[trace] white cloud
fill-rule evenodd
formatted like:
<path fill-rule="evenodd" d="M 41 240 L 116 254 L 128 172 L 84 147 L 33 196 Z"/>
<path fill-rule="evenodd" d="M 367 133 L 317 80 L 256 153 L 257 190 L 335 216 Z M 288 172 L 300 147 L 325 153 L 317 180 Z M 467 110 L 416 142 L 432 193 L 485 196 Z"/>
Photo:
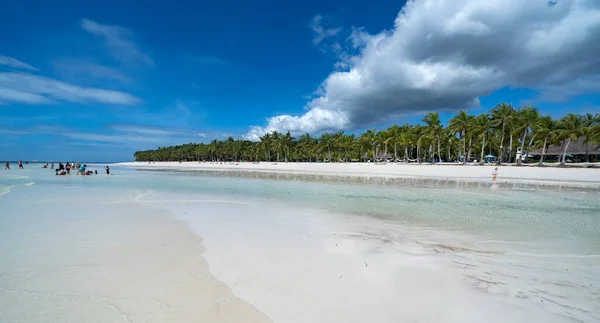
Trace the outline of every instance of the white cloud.
<path fill-rule="evenodd" d="M 133 32 L 129 29 L 113 25 L 106 25 L 100 24 L 88 19 L 83 19 L 81 22 L 81 27 L 88 32 L 96 36 L 103 37 L 109 52 L 113 58 L 124 64 L 129 65 L 150 67 L 154 67 L 154 62 L 151 57 L 141 51 L 138 47 L 136 43 L 131 40 L 133 36 Z"/>
<path fill-rule="evenodd" d="M 0 133 L 4 134 L 23 135 L 31 135 L 44 134 L 49 135 L 63 133 L 68 132 L 73 130 L 62 126 L 46 125 L 41 125 L 21 127 L 9 126 L 3 125 L 0 129 Z"/>
<path fill-rule="evenodd" d="M 129 83 L 130 79 L 122 73 L 121 69 L 104 66 L 93 62 L 77 59 L 61 59 L 63 60 L 54 61 L 53 64 L 54 70 L 65 79 L 68 80 L 78 82 L 83 82 L 91 80 L 102 80 L 119 81 L 123 83 Z"/>
<path fill-rule="evenodd" d="M 11 101 L 12 102 L 19 102 L 29 104 L 43 104 L 52 103 L 53 101 L 41 95 L 35 94 L 36 93 L 25 92 L 8 88 L 4 88 L 0 87 L 0 99 L 1 99 L 7 102 Z"/>
<path fill-rule="evenodd" d="M 183 142 L 193 142 L 202 141 L 207 135 L 192 129 L 162 127 L 133 124 L 121 124 L 107 127 L 102 133 L 94 133 L 73 131 L 60 133 L 61 135 L 77 140 L 105 143 L 111 143 L 126 147 L 131 147 L 137 149 L 146 149 L 179 144 Z"/>
<path fill-rule="evenodd" d="M 206 137 L 205 133 L 200 133 L 196 130 L 187 128 L 175 128 L 152 126 L 143 125 L 135 124 L 117 124 L 109 127 L 109 129 L 113 131 L 125 133 L 159 137 Z"/>
<path fill-rule="evenodd" d="M 50 103 L 58 100 L 76 102 L 95 102 L 111 104 L 134 105 L 138 104 L 141 100 L 133 95 L 123 92 L 96 88 L 82 87 L 59 81 L 53 79 L 25 73 L 0 73 L 0 100 L 8 102 L 16 102 L 28 104 L 33 104 Z"/>
<path fill-rule="evenodd" d="M 318 108 L 313 108 L 305 114 L 301 116 L 282 115 L 269 118 L 267 127 L 253 126 L 249 132 L 242 137 L 245 139 L 255 141 L 259 140 L 261 136 L 268 132 L 277 131 L 287 132 L 289 130 L 295 135 L 306 132 L 312 133 L 329 129 L 342 129 L 348 122 L 346 115 L 335 111 L 331 111 Z"/>
<path fill-rule="evenodd" d="M 195 142 L 204 140 L 207 136 L 206 134 L 193 129 L 185 128 L 174 128 L 136 124 L 116 124 L 110 125 L 102 129 L 101 133 L 88 132 L 84 132 L 74 128 L 41 124 L 27 127 L 3 126 L 0 127 L 0 134 L 21 136 L 28 135 L 45 135 L 63 137 L 80 142 L 104 144 L 113 144 L 120 147 L 126 147 L 134 149 L 145 149 L 178 144 L 185 142 Z"/>
<path fill-rule="evenodd" d="M 11 57 L 5 56 L 0 55 L 0 65 L 3 65 L 11 67 L 17 69 L 25 69 L 33 71 L 37 71 L 38 69 L 28 64 Z"/>
<path fill-rule="evenodd" d="M 188 117 L 193 116 L 193 112 L 191 111 L 190 107 L 194 106 L 198 103 L 180 100 L 179 99 L 175 101 L 174 108 L 180 113 L 186 117 Z"/>
<path fill-rule="evenodd" d="M 548 97 L 558 88 L 568 85 L 568 91 L 563 91 L 563 95 L 571 96 L 600 89 L 597 77 L 600 71 L 600 3 L 595 0 L 563 0 L 551 5 L 544 1 L 500 0 L 422 0 L 408 2 L 398 15 L 393 29 L 373 35 L 356 28 L 349 39 L 356 50 L 341 56 L 337 67 L 346 69 L 331 73 L 319 88 L 320 96 L 307 103 L 307 112 L 301 116 L 276 116 L 267 119 L 267 126 L 253 126 L 245 137 L 255 139 L 267 131 L 317 132 L 330 129 L 352 129 L 396 119 L 400 116 L 434 110 L 454 110 L 477 106 L 479 97 L 504 87 L 523 87 L 539 91 L 541 98 Z M 587 80 L 595 80 L 583 89 L 576 87 Z"/>
<path fill-rule="evenodd" d="M 332 37 L 338 34 L 341 30 L 341 28 L 325 28 L 323 25 L 323 16 L 318 14 L 314 16 L 309 25 L 313 32 L 314 37 L 313 38 L 313 44 L 317 45 L 327 38 Z"/>

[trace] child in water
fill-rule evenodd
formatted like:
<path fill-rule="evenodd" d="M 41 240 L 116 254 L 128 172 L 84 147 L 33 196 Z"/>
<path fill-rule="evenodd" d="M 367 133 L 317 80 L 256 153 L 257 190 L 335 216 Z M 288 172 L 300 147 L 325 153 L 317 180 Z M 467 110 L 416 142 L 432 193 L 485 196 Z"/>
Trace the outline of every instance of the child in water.
<path fill-rule="evenodd" d="M 498 169 L 498 168 L 499 167 L 495 167 L 495 168 L 492 173 L 493 180 L 494 182 L 499 174 Z"/>

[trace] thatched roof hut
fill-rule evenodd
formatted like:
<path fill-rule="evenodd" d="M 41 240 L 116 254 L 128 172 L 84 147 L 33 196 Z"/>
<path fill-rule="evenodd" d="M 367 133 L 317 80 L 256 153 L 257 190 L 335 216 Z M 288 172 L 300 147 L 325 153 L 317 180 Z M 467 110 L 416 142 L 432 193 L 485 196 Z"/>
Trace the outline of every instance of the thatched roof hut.
<path fill-rule="evenodd" d="M 577 142 L 573 141 L 568 145 L 567 153 L 573 155 L 586 155 L 586 145 L 584 142 L 584 138 L 580 137 Z M 562 154 L 563 145 L 551 145 L 546 148 L 546 155 L 558 155 Z M 600 145 L 592 142 L 587 144 L 587 153 L 590 155 L 600 155 Z M 530 152 L 531 155 L 542 155 L 542 148 L 538 148 Z"/>

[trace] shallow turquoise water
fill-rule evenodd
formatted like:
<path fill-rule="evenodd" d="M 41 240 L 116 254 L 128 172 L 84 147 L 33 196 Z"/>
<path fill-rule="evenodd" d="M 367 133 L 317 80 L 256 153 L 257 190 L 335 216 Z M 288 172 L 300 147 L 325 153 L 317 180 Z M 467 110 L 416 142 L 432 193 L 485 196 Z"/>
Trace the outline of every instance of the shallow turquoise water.
<path fill-rule="evenodd" d="M 208 196 L 230 200 L 276 203 L 287 208 L 316 209 L 325 211 L 319 214 L 341 215 L 349 221 L 353 219 L 373 223 L 376 230 L 367 225 L 361 233 L 366 237 L 378 236 L 383 241 L 397 241 L 416 244 L 434 253 L 450 253 L 454 263 L 464 269 L 466 281 L 474 287 L 506 297 L 539 301 L 539 297 L 553 303 L 552 311 L 567 318 L 566 322 L 592 322 L 600 317 L 600 206 L 600 191 L 555 187 L 443 181 L 408 181 L 403 185 L 394 186 L 347 183 L 218 176 L 198 173 L 154 172 L 112 167 L 113 176 L 105 176 L 101 166 L 91 166 L 99 171 L 99 176 L 55 176 L 51 170 L 31 166 L 22 171 L 14 170 L 0 174 L 0 206 L 27 204 L 27 199 L 88 198 L 91 204 L 97 199 L 103 198 L 99 192 L 110 192 L 111 196 L 131 197 L 151 193 L 178 196 L 185 200 L 198 196 Z M 9 232 L 11 219 L 27 220 L 27 208 L 22 206 L 0 216 L 0 234 Z"/>
<path fill-rule="evenodd" d="M 85 189 L 92 187 L 135 192 L 152 191 L 187 194 L 192 193 L 243 199 L 263 199 L 316 208 L 363 217 L 370 217 L 376 220 L 397 222 L 409 225 L 432 227 L 491 240 L 502 240 L 549 243 L 552 248 L 577 248 L 577 254 L 600 254 L 600 191 L 564 188 L 530 186 L 496 185 L 485 183 L 472 184 L 453 182 L 420 182 L 403 186 L 375 185 L 304 181 L 218 176 L 196 173 L 158 172 L 142 171 L 113 167 L 113 176 L 105 176 L 101 166 L 92 167 L 99 170 L 99 175 L 84 177 L 72 175 L 68 176 L 54 176 L 50 170 L 37 168 L 2 173 L 0 177 L 0 194 L 8 192 L 10 187 L 34 183 L 39 186 L 48 186 L 49 193 L 56 189 L 65 193 L 71 191 L 85 195 Z"/>

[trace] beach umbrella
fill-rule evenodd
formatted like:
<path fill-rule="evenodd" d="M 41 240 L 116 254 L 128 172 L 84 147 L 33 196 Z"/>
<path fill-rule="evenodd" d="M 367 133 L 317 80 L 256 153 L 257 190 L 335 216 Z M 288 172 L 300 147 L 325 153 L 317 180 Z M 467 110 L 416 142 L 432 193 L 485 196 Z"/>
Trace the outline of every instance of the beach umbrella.
<path fill-rule="evenodd" d="M 489 159 L 496 158 L 496 156 L 489 154 L 485 156 L 484 155 L 484 159 Z"/>

